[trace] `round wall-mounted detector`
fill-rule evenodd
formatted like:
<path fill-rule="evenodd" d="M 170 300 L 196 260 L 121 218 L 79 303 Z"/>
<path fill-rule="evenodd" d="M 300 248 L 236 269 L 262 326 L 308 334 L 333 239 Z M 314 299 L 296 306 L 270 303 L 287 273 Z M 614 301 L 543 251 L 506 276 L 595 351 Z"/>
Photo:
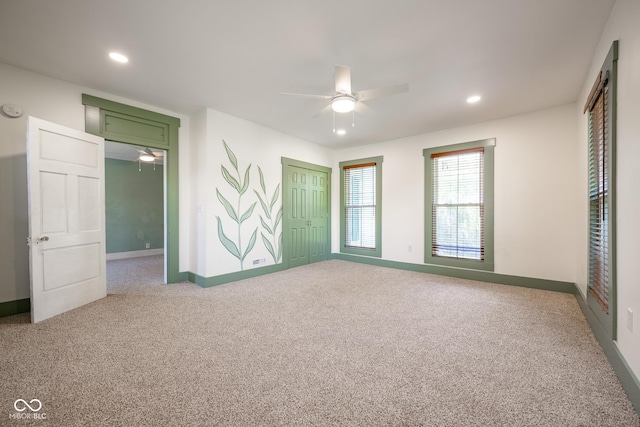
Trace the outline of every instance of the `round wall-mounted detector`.
<path fill-rule="evenodd" d="M 23 113 L 22 109 L 20 106 L 13 104 L 4 104 L 2 107 L 2 111 L 8 116 L 13 118 L 17 118 L 21 116 Z"/>

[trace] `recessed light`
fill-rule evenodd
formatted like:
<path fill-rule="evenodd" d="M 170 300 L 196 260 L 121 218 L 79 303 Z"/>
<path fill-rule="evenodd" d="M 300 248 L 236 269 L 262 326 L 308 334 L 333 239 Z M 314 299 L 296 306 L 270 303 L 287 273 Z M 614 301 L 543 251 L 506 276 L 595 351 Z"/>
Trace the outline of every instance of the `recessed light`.
<path fill-rule="evenodd" d="M 128 62 L 128 58 L 125 56 L 119 53 L 115 52 L 110 52 L 109 55 L 110 58 L 115 61 L 123 63 L 127 63 Z"/>
<path fill-rule="evenodd" d="M 477 95 L 475 95 L 468 98 L 467 97 L 467 102 L 470 103 L 476 103 L 481 100 L 481 96 Z"/>
<path fill-rule="evenodd" d="M 341 136 L 346 134 L 346 130 L 342 129 L 338 129 L 337 131 L 336 129 L 336 134 L 341 135 Z"/>

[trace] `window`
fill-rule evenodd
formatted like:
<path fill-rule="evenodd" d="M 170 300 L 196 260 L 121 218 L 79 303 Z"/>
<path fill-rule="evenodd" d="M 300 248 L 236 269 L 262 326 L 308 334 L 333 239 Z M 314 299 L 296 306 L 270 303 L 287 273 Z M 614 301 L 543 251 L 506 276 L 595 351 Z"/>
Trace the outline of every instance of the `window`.
<path fill-rule="evenodd" d="M 493 271 L 493 153 L 496 139 L 478 141 L 424 150 L 425 164 L 425 263 Z"/>
<path fill-rule="evenodd" d="M 590 229 L 589 250 L 589 289 L 604 311 L 608 313 L 608 240 L 609 190 L 608 169 L 609 145 L 607 136 L 605 131 L 609 110 L 604 93 L 606 85 L 598 76 L 598 83 L 600 87 L 589 110 L 589 225 Z"/>
<path fill-rule="evenodd" d="M 341 252 L 361 255 L 381 257 L 381 168 L 383 157 L 370 158 L 344 162 L 340 162 L 341 178 Z"/>
<path fill-rule="evenodd" d="M 615 340 L 615 299 L 614 295 L 615 257 L 613 240 L 615 236 L 615 181 L 615 82 L 617 55 L 617 42 L 614 43 L 587 99 L 584 110 L 588 115 L 588 147 L 589 151 L 588 168 L 588 193 L 589 203 L 588 290 L 587 301 L 607 331 Z"/>

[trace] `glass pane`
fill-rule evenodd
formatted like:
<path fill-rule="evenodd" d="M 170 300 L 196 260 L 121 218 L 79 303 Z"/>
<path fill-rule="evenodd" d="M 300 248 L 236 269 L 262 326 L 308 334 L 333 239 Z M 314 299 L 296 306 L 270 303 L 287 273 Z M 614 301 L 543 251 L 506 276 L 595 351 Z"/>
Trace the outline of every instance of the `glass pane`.
<path fill-rule="evenodd" d="M 346 212 L 345 245 L 351 247 L 359 247 L 375 249 L 376 235 L 375 207 L 364 207 L 362 208 L 348 208 Z"/>
<path fill-rule="evenodd" d="M 479 260 L 483 260 L 483 152 L 469 152 L 460 154 L 453 154 L 433 158 L 433 227 L 433 246 L 432 255 L 437 256 L 452 257 Z"/>
<path fill-rule="evenodd" d="M 458 256 L 463 258 L 476 259 L 481 259 L 482 234 L 480 210 L 480 206 L 466 206 L 458 208 Z"/>
<path fill-rule="evenodd" d="M 345 246 L 350 247 L 372 249 L 376 249 L 376 166 L 368 166 L 345 169 L 344 174 L 345 180 L 344 184 L 345 200 Z"/>

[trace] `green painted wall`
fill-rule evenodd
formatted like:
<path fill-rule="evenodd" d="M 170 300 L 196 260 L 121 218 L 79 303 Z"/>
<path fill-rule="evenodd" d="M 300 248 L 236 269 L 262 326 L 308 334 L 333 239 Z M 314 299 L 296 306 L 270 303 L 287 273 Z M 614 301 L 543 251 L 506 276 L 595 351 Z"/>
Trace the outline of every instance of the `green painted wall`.
<path fill-rule="evenodd" d="M 152 164 L 142 164 L 140 172 L 138 162 L 109 159 L 105 159 L 105 192 L 106 214 L 106 249 L 107 253 L 125 252 L 150 249 L 164 248 L 163 189 L 163 166 L 157 164 L 154 172 Z M 146 248 L 146 243 L 150 243 L 150 248 Z"/>

